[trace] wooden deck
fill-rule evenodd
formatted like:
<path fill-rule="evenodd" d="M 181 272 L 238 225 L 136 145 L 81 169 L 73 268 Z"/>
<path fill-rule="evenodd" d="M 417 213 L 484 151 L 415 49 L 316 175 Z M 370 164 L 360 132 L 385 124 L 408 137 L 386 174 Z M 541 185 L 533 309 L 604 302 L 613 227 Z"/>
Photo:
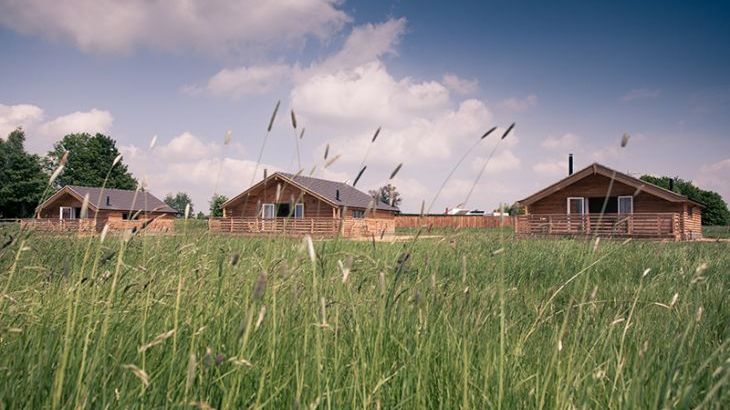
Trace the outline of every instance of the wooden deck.
<path fill-rule="evenodd" d="M 395 230 L 395 223 L 393 219 L 364 218 L 360 219 L 314 218 L 304 218 L 300 219 L 290 218 L 274 218 L 270 219 L 254 218 L 211 218 L 208 222 L 209 231 L 216 233 L 247 234 L 266 234 L 328 236 L 342 235 L 348 237 L 354 237 L 376 235 L 393 234 Z"/>
<path fill-rule="evenodd" d="M 531 214 L 517 216 L 515 223 L 515 231 L 518 236 L 566 236 L 570 237 L 591 236 L 622 238 L 670 239 L 677 240 L 681 239 L 680 217 L 679 213 L 637 213 L 633 214 L 574 215 L 564 214 Z"/>
<path fill-rule="evenodd" d="M 400 214 L 395 216 L 396 228 L 418 228 L 422 227 L 463 229 L 466 228 L 495 228 L 513 225 L 513 217 L 509 216 L 504 217 L 489 215 L 454 215 L 438 214 L 420 215 Z"/>

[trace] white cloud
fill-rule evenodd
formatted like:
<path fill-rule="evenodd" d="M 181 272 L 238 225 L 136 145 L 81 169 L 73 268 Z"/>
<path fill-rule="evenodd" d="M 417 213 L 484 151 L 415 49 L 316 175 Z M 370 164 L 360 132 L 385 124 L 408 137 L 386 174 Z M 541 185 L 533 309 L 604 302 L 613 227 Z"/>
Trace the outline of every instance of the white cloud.
<path fill-rule="evenodd" d="M 0 104 L 0 138 L 5 139 L 9 133 L 19 127 L 26 129 L 41 121 L 43 117 L 43 110 L 39 107 L 34 105 L 28 104 L 8 105 Z"/>
<path fill-rule="evenodd" d="M 661 95 L 661 89 L 637 88 L 639 89 L 633 89 L 626 93 L 621 99 L 626 102 L 627 102 L 639 99 L 651 98 L 655 98 Z"/>
<path fill-rule="evenodd" d="M 15 128 L 20 127 L 24 129 L 26 137 L 26 149 L 32 152 L 45 153 L 51 147 L 52 143 L 58 140 L 67 134 L 80 132 L 97 133 L 108 133 L 113 123 L 113 116 L 109 111 L 101 110 L 94 108 L 89 111 L 78 111 L 57 117 L 48 121 L 43 121 L 45 115 L 43 109 L 35 105 L 30 104 L 8 105 L 0 104 L 0 135 L 3 139 Z"/>
<path fill-rule="evenodd" d="M 42 124 L 38 127 L 38 131 L 44 136 L 55 140 L 59 139 L 68 134 L 81 132 L 96 133 L 108 133 L 111 128 L 113 121 L 113 116 L 109 111 L 101 110 L 94 108 L 89 111 L 84 112 L 78 111 L 57 118 Z"/>
<path fill-rule="evenodd" d="M 333 73 L 313 77 L 295 87 L 291 94 L 292 105 L 301 113 L 316 119 L 323 119 L 339 121 L 368 121 L 371 126 L 375 124 L 388 125 L 413 123 L 413 115 L 427 116 L 447 108 L 450 103 L 448 90 L 441 84 L 435 81 L 418 82 L 408 77 L 398 80 L 394 79 L 381 62 L 375 61 L 351 70 L 344 70 Z"/>
<path fill-rule="evenodd" d="M 189 94 L 197 94 L 204 92 L 210 95 L 228 97 L 234 99 L 247 95 L 263 94 L 283 85 L 289 86 L 295 83 L 302 83 L 314 77 L 336 73 L 342 70 L 353 69 L 376 60 L 388 54 L 396 54 L 395 48 L 405 30 L 406 19 L 391 19 L 379 24 L 367 24 L 354 27 L 339 50 L 322 61 L 313 62 L 309 67 L 303 69 L 297 64 L 291 65 L 279 63 L 275 64 L 244 66 L 236 68 L 223 69 L 211 77 L 204 86 L 190 85 L 183 87 L 182 91 Z"/>
<path fill-rule="evenodd" d="M 367 24 L 354 27 L 340 50 L 320 63 L 313 64 L 311 70 L 317 72 L 328 72 L 343 69 L 348 69 L 356 67 L 380 58 L 386 55 L 397 55 L 396 47 L 405 31 L 406 23 L 406 18 L 391 19 L 379 24 Z"/>
<path fill-rule="evenodd" d="M 547 176 L 551 177 L 556 176 L 567 176 L 567 162 L 564 160 L 550 160 L 546 161 L 542 161 L 534 164 L 532 168 L 535 173 L 542 176 Z"/>
<path fill-rule="evenodd" d="M 209 139 L 199 137 L 189 132 L 185 132 L 164 143 L 158 143 L 152 150 L 134 145 L 120 146 L 125 161 L 134 175 L 146 181 L 149 191 L 161 198 L 168 193 L 187 192 L 193 200 L 195 210 L 208 213 L 208 202 L 215 192 L 231 197 L 241 192 L 248 187 L 256 170 L 257 179 L 261 179 L 265 167 L 270 173 L 279 169 L 273 165 L 263 164 L 256 169 L 256 162 L 240 158 L 246 154 L 241 145 L 237 144 L 226 145 L 216 142 L 203 142 Z"/>
<path fill-rule="evenodd" d="M 121 2 L 113 0 L 70 0 L 54 2 L 39 0 L 16 1 L 12 0 L 0 0 L 0 25 L 24 34 L 36 34 L 52 39 L 69 40 L 82 50 L 90 52 L 129 52 L 139 47 L 177 51 L 188 49 L 205 53 L 234 53 L 302 43 L 307 37 L 312 36 L 324 39 L 341 28 L 350 19 L 340 8 L 340 0 L 259 1 L 254 0 L 234 1 L 223 0 L 189 1 L 165 1 L 129 0 Z"/>
<path fill-rule="evenodd" d="M 502 101 L 501 105 L 505 108 L 514 111 L 523 111 L 537 104 L 538 100 L 537 95 L 531 94 L 524 98 L 512 97 Z"/>
<path fill-rule="evenodd" d="M 702 189 L 713 190 L 720 194 L 726 202 L 730 200 L 730 157 L 717 162 L 710 164 L 703 165 L 700 169 L 699 175 L 696 177 L 694 182 Z"/>
<path fill-rule="evenodd" d="M 183 92 L 194 95 L 204 92 L 214 96 L 223 96 L 238 99 L 247 95 L 253 95 L 264 94 L 273 90 L 277 85 L 286 84 L 291 80 L 292 69 L 288 65 L 280 64 L 273 64 L 271 65 L 261 65 L 228 69 L 223 69 L 211 77 L 205 86 L 201 87 L 195 85 L 183 87 Z"/>
<path fill-rule="evenodd" d="M 517 157 L 514 154 L 511 150 L 507 149 L 500 152 L 499 150 L 486 164 L 487 158 L 485 157 L 476 157 L 472 162 L 472 170 L 478 172 L 483 168 L 486 162 L 485 174 L 496 174 L 502 172 L 519 169 L 520 168 L 521 160 Z"/>
<path fill-rule="evenodd" d="M 566 133 L 558 137 L 549 137 L 544 140 L 541 144 L 542 147 L 553 150 L 563 150 L 574 149 L 578 147 L 582 138 L 574 134 L 570 133 Z"/>
<path fill-rule="evenodd" d="M 450 90 L 458 94 L 465 95 L 474 94 L 479 88 L 479 82 L 475 79 L 469 80 L 461 78 L 454 74 L 448 73 L 444 74 L 442 80 L 444 85 Z"/>

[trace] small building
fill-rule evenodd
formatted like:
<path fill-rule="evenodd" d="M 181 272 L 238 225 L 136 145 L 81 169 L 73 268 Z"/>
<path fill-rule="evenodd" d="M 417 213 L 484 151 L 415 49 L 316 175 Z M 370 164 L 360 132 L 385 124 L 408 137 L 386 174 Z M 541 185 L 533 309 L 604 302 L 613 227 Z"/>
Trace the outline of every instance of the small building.
<path fill-rule="evenodd" d="M 278 233 L 343 234 L 352 236 L 389 233 L 394 232 L 394 216 L 400 210 L 396 207 L 375 199 L 371 196 L 345 183 L 286 173 L 279 172 L 272 174 L 223 204 L 223 218 L 210 219 L 210 230 L 237 233 L 256 233 L 265 232 Z"/>
<path fill-rule="evenodd" d="M 77 230 L 90 232 L 103 230 L 104 225 L 108 225 L 110 230 L 140 229 L 144 227 L 147 231 L 172 231 L 176 210 L 170 207 L 149 192 L 141 191 L 67 185 L 56 192 L 39 206 L 37 219 L 23 221 L 35 229 L 51 231 L 60 231 Z M 88 194 L 88 215 L 81 215 L 84 199 Z"/>
<path fill-rule="evenodd" d="M 597 163 L 572 174 L 572 155 L 569 159 L 569 176 L 518 202 L 524 207 L 525 214 L 517 217 L 515 230 L 518 235 L 601 236 L 685 240 L 701 238 L 701 213 L 704 205 L 677 193 L 660 187 Z"/>

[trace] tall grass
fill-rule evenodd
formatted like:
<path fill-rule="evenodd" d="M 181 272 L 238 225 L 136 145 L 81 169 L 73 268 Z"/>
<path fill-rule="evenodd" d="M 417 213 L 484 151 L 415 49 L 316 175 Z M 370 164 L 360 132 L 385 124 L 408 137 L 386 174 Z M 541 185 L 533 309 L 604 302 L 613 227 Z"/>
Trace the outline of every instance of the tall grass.
<path fill-rule="evenodd" d="M 7 408 L 257 407 L 388 408 L 608 408 L 722 407 L 729 401 L 730 351 L 728 344 L 730 252 L 726 243 L 611 242 L 514 240 L 505 232 L 464 231 L 443 233 L 442 237 L 394 244 L 315 239 L 311 251 L 301 239 L 215 237 L 193 228 L 177 235 L 92 238 L 26 236 L 0 251 L 0 407 Z"/>

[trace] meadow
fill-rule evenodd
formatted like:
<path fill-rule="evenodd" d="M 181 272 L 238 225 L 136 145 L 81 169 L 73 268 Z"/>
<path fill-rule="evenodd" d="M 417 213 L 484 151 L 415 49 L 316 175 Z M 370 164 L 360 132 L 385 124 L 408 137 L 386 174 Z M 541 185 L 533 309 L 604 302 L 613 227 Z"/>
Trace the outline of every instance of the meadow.
<path fill-rule="evenodd" d="M 52 237 L 5 232 L 0 248 L 0 408 L 544 408 L 723 408 L 730 400 L 730 243 L 678 243 L 566 240 L 515 240 L 508 231 L 445 231 L 438 237 L 395 242 L 209 236 L 201 227 L 182 225 L 175 236 Z"/>

